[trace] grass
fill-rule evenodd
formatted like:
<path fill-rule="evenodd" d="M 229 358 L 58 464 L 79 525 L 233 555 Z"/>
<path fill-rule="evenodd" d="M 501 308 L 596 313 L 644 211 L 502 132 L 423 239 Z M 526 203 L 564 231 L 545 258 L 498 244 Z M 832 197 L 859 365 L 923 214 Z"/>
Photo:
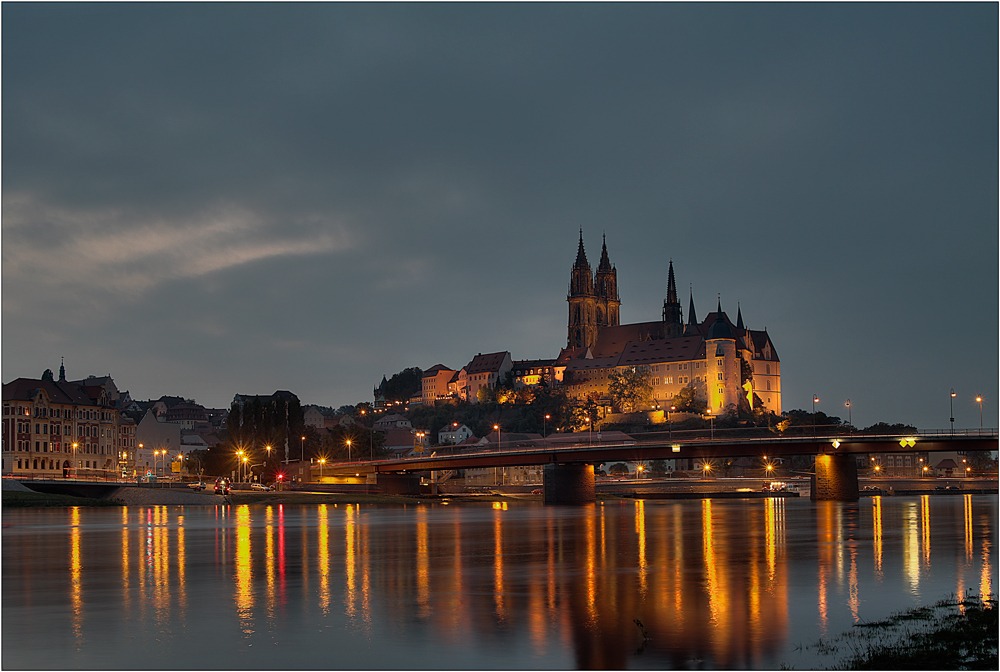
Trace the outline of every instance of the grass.
<path fill-rule="evenodd" d="M 96 507 L 121 506 L 117 502 L 105 500 L 67 495 L 16 491 L 2 491 L 2 506 L 6 508 L 74 507 Z"/>
<path fill-rule="evenodd" d="M 821 655 L 840 656 L 832 669 L 851 670 L 998 670 L 998 600 L 969 594 L 960 599 L 953 597 L 940 601 L 933 605 L 915 608 L 894 614 L 882 621 L 857 624 L 853 630 L 826 641 L 820 641 L 814 647 Z"/>

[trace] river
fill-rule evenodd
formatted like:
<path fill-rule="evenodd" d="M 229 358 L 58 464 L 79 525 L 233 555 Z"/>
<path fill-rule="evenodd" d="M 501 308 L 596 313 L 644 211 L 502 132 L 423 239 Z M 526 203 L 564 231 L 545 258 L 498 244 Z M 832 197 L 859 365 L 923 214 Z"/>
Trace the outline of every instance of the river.
<path fill-rule="evenodd" d="M 997 497 L 988 495 L 867 497 L 856 503 L 812 502 L 807 499 L 609 501 L 586 506 L 547 506 L 537 502 L 385 505 L 176 506 L 4 510 L 2 546 L 2 664 L 5 669 L 666 669 L 763 669 L 824 667 L 836 662 L 818 658 L 812 643 L 900 610 L 968 591 L 993 596 L 996 590 Z"/>

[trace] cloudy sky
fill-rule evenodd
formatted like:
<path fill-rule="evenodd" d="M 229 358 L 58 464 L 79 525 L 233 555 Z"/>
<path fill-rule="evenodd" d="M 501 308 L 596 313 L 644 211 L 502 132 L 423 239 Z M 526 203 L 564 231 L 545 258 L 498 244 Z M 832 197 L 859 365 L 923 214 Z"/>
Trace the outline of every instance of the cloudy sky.
<path fill-rule="evenodd" d="M 332 406 L 369 400 L 374 382 L 406 367 L 462 366 L 478 353 L 509 349 L 515 359 L 555 357 L 568 338 L 566 293 L 580 229 L 595 269 L 603 233 L 618 274 L 622 323 L 659 319 L 671 258 L 686 313 L 690 289 L 701 320 L 719 300 L 734 318 L 738 302 L 749 328 L 768 329 L 782 360 L 784 409 L 812 407 L 843 417 L 850 397 L 856 426 L 883 421 L 947 428 L 952 387 L 957 427 L 979 426 L 975 394 L 985 395 L 986 425 L 998 426 L 998 8 L 996 4 L 100 4 L 2 4 L 2 362 L 4 382 L 66 364 L 69 377 L 110 374 L 137 399 L 180 394 L 212 407 L 227 407 L 235 394 L 290 389 L 305 402 Z"/>

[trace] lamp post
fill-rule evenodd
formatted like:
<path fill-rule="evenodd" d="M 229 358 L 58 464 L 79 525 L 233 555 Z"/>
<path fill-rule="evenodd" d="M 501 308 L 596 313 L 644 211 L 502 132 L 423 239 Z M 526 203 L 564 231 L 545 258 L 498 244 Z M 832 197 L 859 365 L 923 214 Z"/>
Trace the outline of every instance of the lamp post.
<path fill-rule="evenodd" d="M 820 401 L 818 397 L 814 393 L 812 400 L 812 410 L 814 429 L 814 436 L 816 433 L 816 423 L 815 404 Z"/>
<path fill-rule="evenodd" d="M 248 469 L 247 464 L 249 457 L 245 455 L 242 459 L 243 470 L 242 471 L 242 478 L 241 482 L 247 482 L 248 474 Z"/>
<path fill-rule="evenodd" d="M 351 439 L 346 439 L 346 444 L 348 449 L 349 457 L 349 462 L 352 461 L 351 458 L 351 443 L 352 443 Z"/>
<path fill-rule="evenodd" d="M 954 416 L 953 405 L 956 394 L 953 388 L 951 388 L 950 393 L 950 413 L 951 433 L 954 434 Z"/>
<path fill-rule="evenodd" d="M 981 395 L 977 395 L 976 400 L 976 402 L 980 405 L 981 419 L 981 434 L 983 430 L 983 414 L 982 399 Z"/>
<path fill-rule="evenodd" d="M 320 470 L 320 481 L 322 481 L 323 475 L 323 467 L 325 463 L 326 459 L 324 458 L 319 458 Z"/>
<path fill-rule="evenodd" d="M 78 443 L 74 442 L 72 445 L 73 452 L 72 455 L 73 477 L 75 481 L 78 477 L 78 474 L 76 466 L 76 461 L 75 454 L 78 447 Z M 143 444 L 139 444 L 141 450 Z"/>
<path fill-rule="evenodd" d="M 670 411 L 676 411 L 676 405 L 671 405 L 667 412 L 668 436 L 672 441 L 672 425 L 670 421 L 669 415 Z"/>
<path fill-rule="evenodd" d="M 498 442 L 497 451 L 500 452 L 501 450 L 502 439 L 501 438 L 501 430 L 499 425 L 495 424 L 493 428 L 498 434 Z"/>
<path fill-rule="evenodd" d="M 592 428 L 591 419 L 589 416 L 584 418 L 588 425 L 588 446 L 592 445 Z"/>
<path fill-rule="evenodd" d="M 851 416 L 851 403 L 850 399 L 847 399 L 846 404 L 845 404 L 848 410 L 849 414 L 849 422 L 850 432 L 853 433 L 853 426 Z"/>
<path fill-rule="evenodd" d="M 551 416 L 549 414 L 545 414 L 543 417 L 543 431 L 542 436 L 544 440 L 546 433 L 546 425 Z"/>
<path fill-rule="evenodd" d="M 245 452 L 241 449 L 237 451 L 237 479 L 242 483 L 242 459 Z"/>

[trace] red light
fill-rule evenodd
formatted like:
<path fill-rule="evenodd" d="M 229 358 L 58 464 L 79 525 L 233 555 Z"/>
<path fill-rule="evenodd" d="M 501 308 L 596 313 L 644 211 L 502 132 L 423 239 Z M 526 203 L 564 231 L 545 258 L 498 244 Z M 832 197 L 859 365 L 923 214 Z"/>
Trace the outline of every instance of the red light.
<path fill-rule="evenodd" d="M 278 480 L 282 480 L 283 478 L 283 474 L 278 474 L 277 477 Z"/>

